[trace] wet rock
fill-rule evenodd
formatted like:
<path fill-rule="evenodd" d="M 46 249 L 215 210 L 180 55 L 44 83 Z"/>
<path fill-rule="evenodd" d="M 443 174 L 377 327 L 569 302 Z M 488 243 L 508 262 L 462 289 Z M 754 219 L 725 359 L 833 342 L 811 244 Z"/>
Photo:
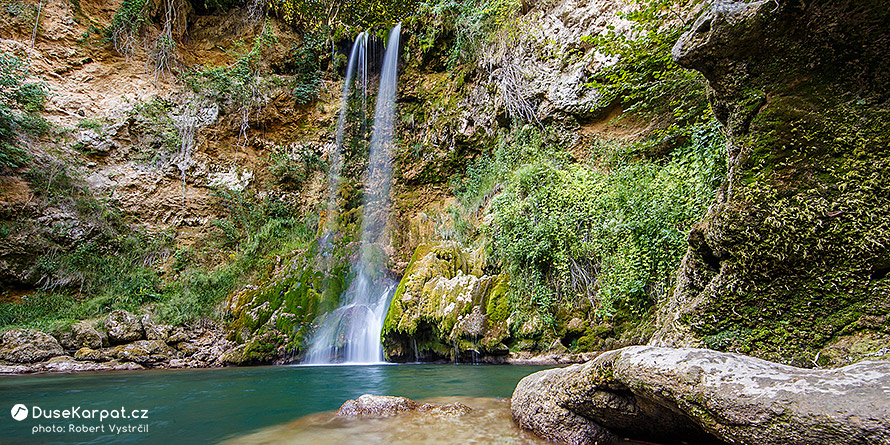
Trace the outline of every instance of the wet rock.
<path fill-rule="evenodd" d="M 119 344 L 139 340 L 144 338 L 144 333 L 142 323 L 140 319 L 134 315 L 124 310 L 115 310 L 109 314 L 105 322 L 105 328 L 108 334 L 109 339 L 112 344 Z"/>
<path fill-rule="evenodd" d="M 550 440 L 577 444 L 608 443 L 618 437 L 662 442 L 666 439 L 691 443 L 786 444 L 890 444 L 886 432 L 890 426 L 890 406 L 886 402 L 886 388 L 890 387 L 890 362 L 865 362 L 833 370 L 812 370 L 792 367 L 750 357 L 701 349 L 675 349 L 646 346 L 635 346 L 605 353 L 585 364 L 535 373 L 519 382 L 511 400 L 512 415 L 520 426 Z"/>
<path fill-rule="evenodd" d="M 502 354 L 498 346 L 509 334 L 504 317 L 493 321 L 486 311 L 495 295 L 503 296 L 506 277 L 486 275 L 482 272 L 481 253 L 465 249 L 455 242 L 446 241 L 438 243 L 424 244 L 418 247 L 401 283 L 394 296 L 387 315 L 383 330 L 385 354 L 393 361 L 453 359 L 466 355 L 475 356 L 479 353 L 486 354 Z"/>
<path fill-rule="evenodd" d="M 76 345 L 79 348 L 88 348 L 95 349 L 103 347 L 103 341 L 102 336 L 99 331 L 94 328 L 91 324 L 84 322 L 79 322 L 72 325 L 72 332 L 74 336 Z"/>
<path fill-rule="evenodd" d="M 421 404 L 404 397 L 380 396 L 365 394 L 356 399 L 346 401 L 337 412 L 337 417 L 389 417 L 408 412 L 423 412 L 442 417 L 462 415 L 472 410 L 467 406 L 458 402 L 443 405 L 433 404 Z"/>
<path fill-rule="evenodd" d="M 386 417 L 393 416 L 401 412 L 413 411 L 417 409 L 419 404 L 407 398 L 390 396 L 378 396 L 366 394 L 354 400 L 348 400 L 339 409 L 337 415 L 343 417 L 362 417 L 366 416 L 381 417 Z"/>
<path fill-rule="evenodd" d="M 0 359 L 10 362 L 19 363 L 34 363 L 65 354 L 64 350 L 56 339 L 50 335 L 37 330 L 25 329 L 13 329 L 4 333 L 0 339 Z"/>
<path fill-rule="evenodd" d="M 245 350 L 247 345 L 243 344 L 235 347 L 223 354 L 220 358 L 220 360 L 223 364 L 228 365 L 238 366 L 242 365 L 247 364 L 247 360 L 245 356 Z"/>

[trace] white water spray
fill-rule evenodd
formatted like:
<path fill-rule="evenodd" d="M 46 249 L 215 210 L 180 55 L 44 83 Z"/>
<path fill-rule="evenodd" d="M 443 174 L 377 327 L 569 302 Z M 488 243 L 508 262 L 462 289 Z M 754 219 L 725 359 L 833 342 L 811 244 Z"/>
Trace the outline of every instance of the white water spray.
<path fill-rule="evenodd" d="M 392 175 L 392 154 L 395 123 L 395 108 L 398 56 L 401 25 L 396 25 L 390 32 L 381 72 L 375 112 L 368 167 L 364 180 L 364 201 L 359 264 L 355 265 L 356 276 L 349 288 L 341 297 L 341 306 L 324 317 L 312 341 L 305 363 L 312 364 L 347 363 L 378 363 L 383 361 L 381 338 L 382 324 L 397 283 L 383 275 L 379 253 L 385 240 L 383 236 L 389 214 L 389 197 Z"/>

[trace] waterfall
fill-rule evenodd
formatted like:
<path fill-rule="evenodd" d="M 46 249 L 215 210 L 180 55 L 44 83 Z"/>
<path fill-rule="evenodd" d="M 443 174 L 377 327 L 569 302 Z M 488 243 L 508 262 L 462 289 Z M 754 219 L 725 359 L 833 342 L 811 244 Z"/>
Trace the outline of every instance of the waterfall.
<path fill-rule="evenodd" d="M 381 338 L 382 325 L 397 282 L 384 276 L 381 252 L 385 243 L 384 233 L 389 214 L 389 196 L 392 177 L 392 155 L 395 124 L 395 106 L 399 44 L 401 29 L 400 23 L 390 31 L 381 71 L 372 130 L 368 167 L 364 177 L 364 190 L 363 213 L 359 262 L 354 266 L 356 275 L 349 288 L 340 298 L 340 307 L 324 316 L 313 338 L 305 362 L 310 364 L 349 363 L 378 363 L 383 361 Z"/>
<path fill-rule="evenodd" d="M 367 48 L 368 34 L 366 30 L 357 36 L 351 50 L 346 73 L 342 90 L 342 101 L 337 124 L 334 149 L 330 157 L 330 165 L 328 187 L 328 206 L 326 218 L 326 228 L 328 233 L 332 232 L 335 227 L 338 209 L 337 200 L 337 195 L 340 183 L 343 160 L 344 135 L 349 108 L 352 82 L 358 70 L 358 82 L 362 92 L 362 128 L 366 119 L 367 89 L 367 60 L 366 56 Z"/>

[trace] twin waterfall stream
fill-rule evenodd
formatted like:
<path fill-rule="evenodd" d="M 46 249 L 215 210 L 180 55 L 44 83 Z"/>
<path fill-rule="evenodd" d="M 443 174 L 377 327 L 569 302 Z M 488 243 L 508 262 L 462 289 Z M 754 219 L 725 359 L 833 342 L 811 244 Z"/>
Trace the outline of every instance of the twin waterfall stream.
<path fill-rule="evenodd" d="M 380 337 L 383 323 L 390 301 L 398 283 L 383 275 L 380 251 L 388 216 L 390 186 L 392 177 L 392 158 L 395 123 L 395 105 L 401 24 L 397 24 L 390 32 L 382 64 L 369 149 L 368 167 L 364 177 L 364 194 L 360 248 L 358 264 L 353 265 L 356 277 L 340 299 L 340 307 L 322 317 L 303 363 L 317 365 L 337 363 L 356 364 L 380 363 L 384 360 Z M 359 110 L 361 134 L 364 134 L 367 99 L 368 65 L 368 32 L 363 32 L 357 36 L 350 55 L 343 90 L 343 96 L 336 134 L 336 149 L 332 152 L 329 185 L 329 203 L 326 229 L 329 235 L 336 229 L 337 199 L 343 162 L 345 139 L 344 133 L 348 122 L 353 82 L 357 93 L 361 93 Z"/>

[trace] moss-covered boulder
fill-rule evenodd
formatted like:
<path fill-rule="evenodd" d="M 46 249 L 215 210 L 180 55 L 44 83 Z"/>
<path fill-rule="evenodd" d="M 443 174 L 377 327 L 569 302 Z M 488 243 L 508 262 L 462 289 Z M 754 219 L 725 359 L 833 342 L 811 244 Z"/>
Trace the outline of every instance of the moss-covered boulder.
<path fill-rule="evenodd" d="M 53 357 L 64 355 L 65 353 L 58 341 L 50 335 L 40 331 L 29 329 L 15 329 L 4 332 L 0 338 L 0 360 L 16 363 L 34 363 L 49 359 Z"/>
<path fill-rule="evenodd" d="M 74 359 L 80 361 L 106 362 L 112 359 L 112 358 L 107 351 L 92 349 L 88 347 L 83 347 L 76 351 L 74 355 Z"/>
<path fill-rule="evenodd" d="M 223 364 L 235 366 L 271 364 L 281 359 L 282 353 L 279 349 L 287 343 L 288 337 L 280 332 L 265 332 L 261 334 L 254 336 L 251 340 L 244 344 L 239 345 L 223 354 L 220 359 Z"/>
<path fill-rule="evenodd" d="M 349 260 L 355 250 L 353 244 L 346 243 L 344 239 L 335 237 L 332 241 L 324 239 L 306 249 L 293 252 L 288 256 L 279 258 L 278 263 L 257 286 L 249 285 L 231 295 L 222 307 L 228 322 L 226 338 L 244 346 L 228 355 L 224 361 L 228 364 L 269 363 L 280 360 L 297 358 L 303 349 L 305 340 L 314 332 L 316 316 L 337 308 L 339 297 L 348 286 L 352 271 Z M 269 340 L 270 333 L 274 333 L 274 341 Z"/>
<path fill-rule="evenodd" d="M 77 346 L 81 348 L 90 348 L 95 349 L 103 347 L 103 335 L 88 322 L 79 322 L 72 325 L 71 329 Z"/>
<path fill-rule="evenodd" d="M 874 338 L 862 332 L 883 336 L 890 332 L 890 176 L 890 75 L 890 11 L 882 1 L 842 2 L 818 0 L 805 2 L 714 2 L 674 47 L 674 58 L 682 65 L 701 71 L 709 82 L 712 107 L 730 135 L 728 176 L 706 217 L 689 235 L 689 248 L 680 268 L 673 296 L 661 304 L 653 345 L 700 346 L 745 353 L 804 366 L 827 363 L 822 349 L 845 338 Z M 847 347 L 862 357 L 877 352 L 869 348 Z"/>
<path fill-rule="evenodd" d="M 481 253 L 464 249 L 455 241 L 419 245 L 393 298 L 383 328 L 384 348 L 386 356 L 393 361 L 449 359 L 460 360 L 472 360 L 475 355 L 505 354 L 509 352 L 503 342 L 509 335 L 505 312 L 494 299 L 503 294 L 505 276 L 494 276 L 483 274 L 481 266 Z M 496 314 L 489 314 L 490 310 L 500 311 Z"/>
<path fill-rule="evenodd" d="M 112 348 L 109 352 L 111 356 L 121 361 L 128 361 L 138 363 L 142 365 L 150 365 L 169 361 L 170 359 L 178 356 L 177 351 L 170 347 L 163 340 L 139 340 L 134 342 L 122 345 Z M 83 354 L 88 354 L 86 350 Z"/>

